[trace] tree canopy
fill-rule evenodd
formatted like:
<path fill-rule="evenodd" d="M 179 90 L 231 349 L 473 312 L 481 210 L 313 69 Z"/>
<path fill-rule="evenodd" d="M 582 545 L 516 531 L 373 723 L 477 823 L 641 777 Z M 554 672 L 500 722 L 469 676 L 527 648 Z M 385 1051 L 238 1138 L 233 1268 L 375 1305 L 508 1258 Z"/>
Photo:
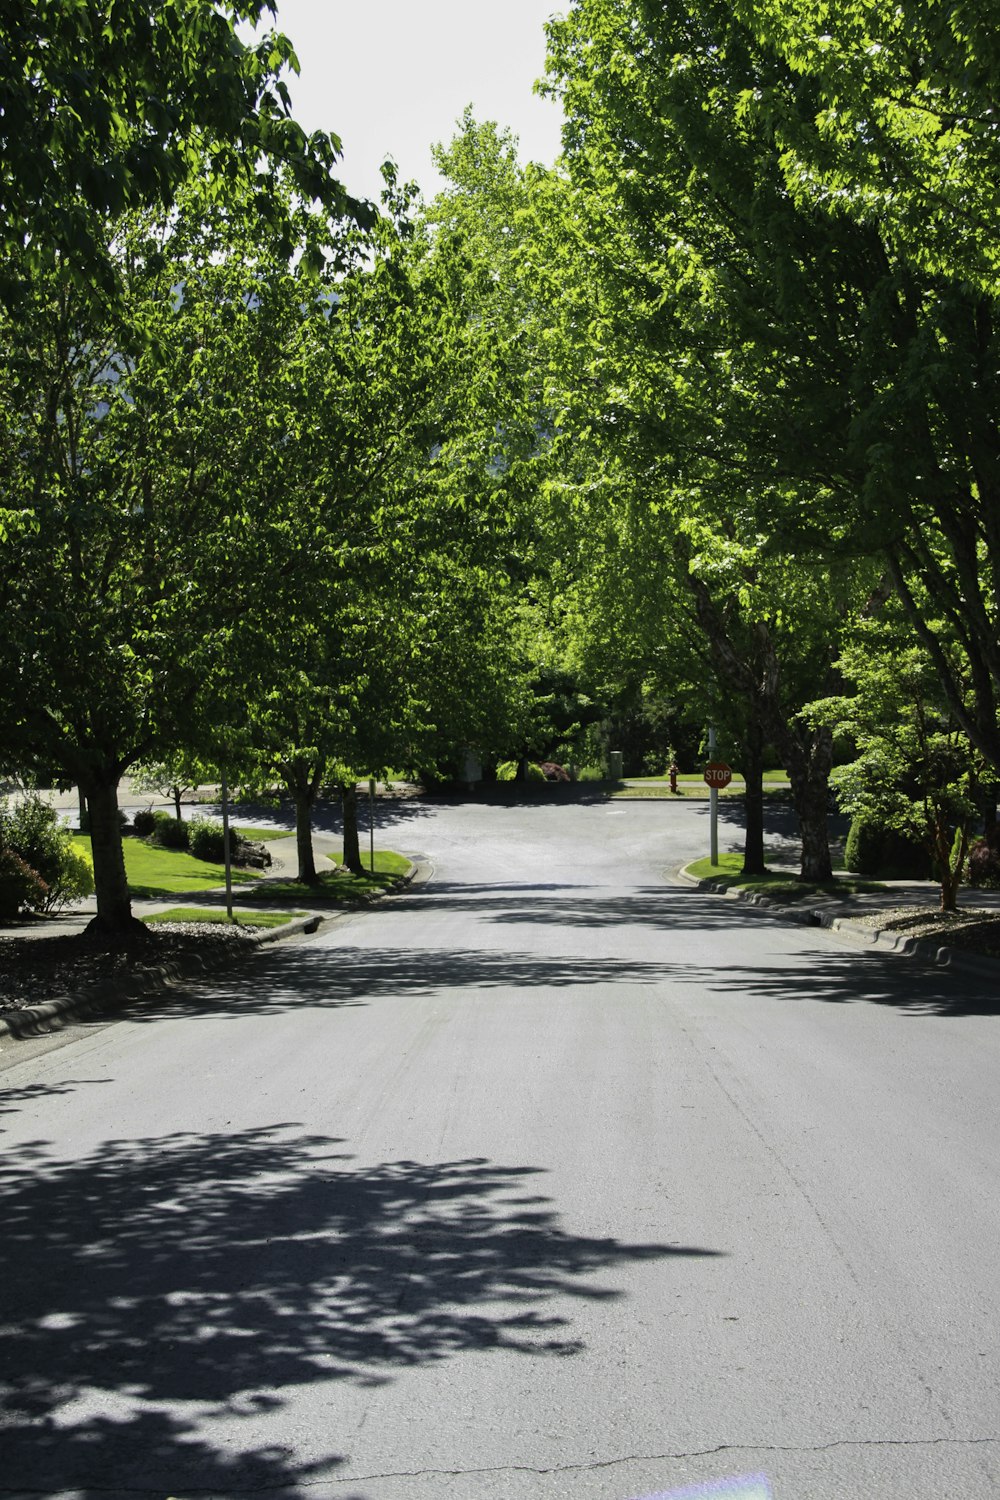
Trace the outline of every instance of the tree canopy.
<path fill-rule="evenodd" d="M 167 207 L 184 185 L 199 181 L 210 199 L 236 180 L 253 190 L 253 210 L 263 223 L 274 225 L 282 202 L 272 191 L 276 170 L 285 169 L 302 199 L 341 212 L 349 204 L 334 171 L 341 144 L 333 134 L 306 134 L 291 116 L 284 71 L 299 66 L 289 39 L 273 28 L 247 43 L 239 30 L 276 13 L 268 0 L 8 0 L 0 22 L 0 300 L 20 300 L 37 269 L 53 256 L 82 283 L 110 287 L 115 277 L 106 242 L 109 222 L 128 210 Z"/>
<path fill-rule="evenodd" d="M 424 206 L 388 172 L 380 211 L 350 203 L 336 177 L 337 138 L 305 134 L 291 117 L 284 75 L 297 61 L 266 0 L 15 0 L 0 19 L 0 206 L 4 223 L 0 299 L 0 596 L 7 646 L 0 665 L 4 763 L 78 782 L 91 794 L 99 912 L 109 926 L 128 921 L 114 789 L 129 764 L 192 757 L 259 780 L 281 776 L 300 810 L 300 863 L 310 873 L 310 807 L 324 781 L 447 761 L 464 745 L 486 758 L 579 742 L 599 691 L 618 704 L 681 700 L 687 715 L 720 717 L 748 772 L 747 866 L 763 865 L 759 781 L 766 742 L 789 770 L 803 838 L 803 875 L 829 874 L 825 821 L 835 719 L 889 788 L 908 720 L 890 756 L 870 723 L 890 700 L 893 652 L 944 734 L 976 758 L 975 810 L 1000 764 L 1000 465 L 995 34 L 982 1 L 905 0 L 888 12 L 874 1 L 577 0 L 549 28 L 549 87 L 565 104 L 564 156 L 554 169 L 521 165 L 511 133 L 468 112 L 438 158 L 446 186 Z M 855 642 L 878 639 L 880 669 L 865 670 Z M 942 843 L 955 810 L 945 798 L 935 837 Z"/>

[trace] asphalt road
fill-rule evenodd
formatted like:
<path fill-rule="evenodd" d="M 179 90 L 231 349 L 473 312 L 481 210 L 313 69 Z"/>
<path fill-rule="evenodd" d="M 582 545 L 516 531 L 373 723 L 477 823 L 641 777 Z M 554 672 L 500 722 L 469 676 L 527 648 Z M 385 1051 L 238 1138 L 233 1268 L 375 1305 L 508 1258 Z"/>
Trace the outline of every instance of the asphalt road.
<path fill-rule="evenodd" d="M 680 861 L 704 849 L 706 807 L 658 802 L 519 808 L 409 806 L 384 841 L 430 860 L 427 884 L 335 926 L 317 941 L 275 945 L 234 978 L 160 1000 L 115 1023 L 76 1028 L 39 1055 L 1 1054 L 0 1154 L 0 1496 L 335 1497 L 339 1500 L 628 1499 L 736 1475 L 765 1475 L 776 1500 L 915 1500 L 1000 1495 L 1000 1148 L 997 987 L 873 952 L 668 882 Z"/>

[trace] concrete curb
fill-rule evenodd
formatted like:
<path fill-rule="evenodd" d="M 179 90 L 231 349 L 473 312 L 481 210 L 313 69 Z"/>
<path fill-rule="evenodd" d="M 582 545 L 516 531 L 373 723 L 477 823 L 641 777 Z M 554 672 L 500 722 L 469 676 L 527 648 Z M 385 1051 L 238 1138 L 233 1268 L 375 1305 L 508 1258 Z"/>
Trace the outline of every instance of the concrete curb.
<path fill-rule="evenodd" d="M 135 979 L 86 986 L 79 991 L 39 1005 L 25 1008 L 0 1017 L 0 1038 L 24 1039 L 54 1029 L 100 1005 L 113 1008 L 163 993 L 173 987 L 224 968 L 232 959 L 232 952 L 220 952 L 212 957 L 189 954 L 182 965 L 168 963 L 148 970 Z M 408 869 L 390 890 L 373 893 L 354 906 L 338 911 L 313 911 L 280 926 L 252 932 L 241 956 L 247 956 L 263 945 L 302 935 L 313 935 L 340 919 L 412 883 L 430 878 L 431 868 L 426 862 L 410 863 Z"/>
<path fill-rule="evenodd" d="M 788 922 L 831 930 L 860 947 L 876 947 L 903 957 L 914 958 L 982 978 L 996 979 L 1000 970 L 1000 960 L 980 955 L 969 954 L 926 938 L 910 937 L 877 928 L 861 928 L 853 920 L 813 908 L 786 906 L 762 893 L 743 890 L 709 878 L 700 880 L 688 874 L 685 866 L 676 873 L 683 882 L 700 890 L 764 909 L 765 913 Z"/>

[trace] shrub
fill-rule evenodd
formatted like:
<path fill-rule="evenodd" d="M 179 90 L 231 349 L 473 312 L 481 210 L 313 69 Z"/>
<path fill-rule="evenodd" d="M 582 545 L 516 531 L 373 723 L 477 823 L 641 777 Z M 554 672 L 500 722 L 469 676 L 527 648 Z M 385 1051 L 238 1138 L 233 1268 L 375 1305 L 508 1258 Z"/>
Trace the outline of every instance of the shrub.
<path fill-rule="evenodd" d="M 25 911 L 42 911 L 49 889 L 37 872 L 10 848 L 0 848 L 0 919 L 7 920 L 13 919 Z"/>
<path fill-rule="evenodd" d="M 206 862 L 219 863 L 225 859 L 224 832 L 222 825 L 206 819 L 196 819 L 189 824 L 189 848 L 193 856 Z"/>
<path fill-rule="evenodd" d="M 511 760 L 498 763 L 496 770 L 496 778 L 498 782 L 513 782 L 516 778 L 518 766 L 516 761 Z"/>
<path fill-rule="evenodd" d="M 151 835 L 151 841 L 161 847 L 178 850 L 187 850 L 190 846 L 190 831 L 188 823 L 162 812 L 157 812 L 154 816 L 154 824 Z"/>
<path fill-rule="evenodd" d="M 37 796 L 27 796 L 12 808 L 5 805 L 0 813 L 0 845 L 13 851 L 48 884 L 58 876 L 63 848 L 70 842 L 71 834 L 60 825 L 55 811 Z"/>
<path fill-rule="evenodd" d="M 43 909 L 47 911 L 58 911 L 71 901 L 85 898 L 93 893 L 95 888 L 92 862 L 85 852 L 70 845 L 65 851 L 58 881 L 49 890 Z"/>
<path fill-rule="evenodd" d="M 985 836 L 973 842 L 968 853 L 967 876 L 969 884 L 974 887 L 993 890 L 1000 889 L 1000 827 L 995 827 L 987 830 Z"/>
<path fill-rule="evenodd" d="M 867 877 L 873 877 L 880 867 L 883 831 L 881 826 L 860 815 L 854 815 L 846 841 L 844 862 L 846 870 Z"/>
<path fill-rule="evenodd" d="M 57 911 L 70 901 L 92 893 L 94 886 L 90 862 L 74 848 L 70 829 L 60 822 L 54 810 L 36 796 L 25 798 L 12 809 L 5 805 L 0 808 L 0 848 L 16 855 L 41 881 L 41 891 L 36 891 L 29 904 L 37 911 Z"/>
<path fill-rule="evenodd" d="M 884 879 L 928 879 L 931 874 L 931 862 L 929 854 L 920 842 L 903 831 L 886 827 L 869 817 L 858 814 L 853 819 L 846 843 L 844 864 L 847 870 L 865 877 L 880 877 Z"/>
<path fill-rule="evenodd" d="M 136 836 L 145 838 L 152 834 L 156 824 L 156 815 L 151 806 L 137 810 L 133 818 L 133 826 Z"/>

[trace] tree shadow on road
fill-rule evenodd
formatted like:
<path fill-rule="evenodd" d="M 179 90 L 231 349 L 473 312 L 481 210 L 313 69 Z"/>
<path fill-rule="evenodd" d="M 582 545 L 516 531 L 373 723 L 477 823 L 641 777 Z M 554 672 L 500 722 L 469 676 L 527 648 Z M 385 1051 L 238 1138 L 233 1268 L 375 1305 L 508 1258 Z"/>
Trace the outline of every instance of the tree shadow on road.
<path fill-rule="evenodd" d="M 867 1003 L 894 1008 L 911 1016 L 952 1017 L 1000 1015 L 1000 996 L 995 983 L 987 978 L 901 956 L 882 954 L 868 950 L 844 954 L 826 950 L 805 953 L 798 962 L 757 967 L 732 965 L 712 970 L 690 968 L 687 973 L 691 983 L 706 984 L 717 992 L 738 997 L 760 997 L 786 1001 L 816 1001 L 835 1004 Z"/>
<path fill-rule="evenodd" d="M 470 886 L 437 882 L 418 891 L 393 896 L 393 909 L 437 909 L 453 911 L 464 908 L 484 921 L 501 924 L 539 924 L 570 928 L 637 927 L 698 931 L 716 928 L 733 929 L 758 924 L 764 918 L 787 921 L 781 912 L 741 905 L 705 894 L 688 885 L 637 886 L 626 893 L 604 894 L 597 885 L 564 885 L 506 884 Z"/>
<path fill-rule="evenodd" d="M 616 984 L 656 984 L 664 980 L 669 969 L 661 963 L 607 958 L 466 949 L 363 948 L 317 944 L 300 944 L 269 948 L 254 954 L 231 970 L 146 999 L 122 1012 L 123 1019 L 140 1025 L 170 1017 L 204 1017 L 274 1015 L 314 1007 L 333 1009 L 360 1006 L 382 996 L 419 996 L 444 991 L 480 991 L 501 987 L 525 990 Z"/>
<path fill-rule="evenodd" d="M 573 1300 L 606 1301 L 624 1295 L 601 1281 L 604 1274 L 635 1262 L 715 1256 L 719 1251 L 695 1246 L 636 1244 L 575 1234 L 562 1226 L 552 1201 L 539 1191 L 540 1169 L 479 1159 L 357 1164 L 339 1140 L 307 1134 L 291 1124 L 234 1133 L 185 1133 L 108 1143 L 78 1160 L 53 1160 L 39 1143 L 5 1151 L 0 1168 L 0 1320 L 4 1326 L 0 1381 L 3 1414 L 1 1492 L 75 1490 L 88 1497 L 139 1489 L 163 1494 L 295 1488 L 337 1471 L 344 1453 L 304 1454 L 297 1448 L 301 1412 L 286 1414 L 286 1388 L 338 1383 L 383 1384 L 398 1371 L 439 1362 L 467 1350 L 503 1350 L 534 1357 L 571 1356 L 583 1347 L 570 1318 Z"/>
<path fill-rule="evenodd" d="M 380 794 L 375 803 L 376 840 L 380 830 L 402 828 L 417 828 L 436 811 L 435 805 L 417 796 L 388 797 Z M 293 803 L 287 797 L 273 801 L 246 801 L 234 805 L 230 813 L 236 824 L 295 829 L 295 812 Z M 316 836 L 343 836 L 342 812 L 339 800 L 323 798 L 315 805 L 312 822 L 313 831 Z M 221 818 L 221 804 L 201 804 L 193 810 L 200 817 Z M 366 794 L 359 793 L 359 826 L 364 834 L 368 829 L 368 803 Z"/>

